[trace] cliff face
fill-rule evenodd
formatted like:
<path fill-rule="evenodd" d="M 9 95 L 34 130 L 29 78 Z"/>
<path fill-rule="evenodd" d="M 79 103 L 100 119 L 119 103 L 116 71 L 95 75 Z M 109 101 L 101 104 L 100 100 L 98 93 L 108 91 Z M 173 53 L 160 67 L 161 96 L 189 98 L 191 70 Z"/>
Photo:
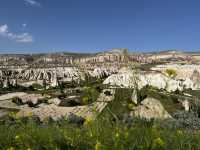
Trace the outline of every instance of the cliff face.
<path fill-rule="evenodd" d="M 99 67 L 92 69 L 87 69 L 83 70 L 79 68 L 75 67 L 57 67 L 55 68 L 39 68 L 19 69 L 8 69 L 0 70 L 0 82 L 2 87 L 8 87 L 9 85 L 16 86 L 18 80 L 22 81 L 23 82 L 28 82 L 33 84 L 35 82 L 29 82 L 32 81 L 38 81 L 37 84 L 40 81 L 44 81 L 48 84 L 53 87 L 57 86 L 59 81 L 62 82 L 69 82 L 73 81 L 78 82 L 85 79 L 86 76 L 91 77 L 98 78 L 102 78 L 107 77 L 112 74 L 117 72 L 117 69 L 113 68 L 109 68 Z M 26 84 L 22 84 L 20 85 L 24 85 Z"/>
<path fill-rule="evenodd" d="M 41 85 L 43 80 L 52 86 L 57 86 L 59 81 L 74 81 L 78 82 L 88 76 L 90 77 L 101 78 L 107 77 L 113 74 L 117 73 L 122 64 L 127 66 L 127 62 L 130 62 L 151 63 L 158 60 L 153 56 L 161 56 L 161 54 L 163 58 L 171 58 L 182 59 L 189 55 L 185 53 L 177 53 L 176 51 L 172 51 L 160 53 L 152 53 L 136 54 L 130 53 L 125 49 L 114 49 L 110 51 L 92 54 L 68 53 L 39 54 L 27 55 L 19 54 L 21 55 L 0 55 L 0 83 L 2 87 L 7 87 L 11 85 L 15 86 L 18 82 L 18 80 L 22 81 L 21 85 L 25 85 L 23 82 L 30 82 L 27 85 L 32 84 L 34 80 Z M 177 76 L 176 78 L 177 82 L 170 80 L 169 84 L 173 85 L 178 84 L 179 80 L 183 80 L 187 82 L 188 86 L 190 81 L 195 81 L 199 86 L 199 81 L 196 79 L 199 73 L 192 73 L 195 71 L 200 72 L 200 69 L 198 65 L 190 65 L 184 66 L 172 65 L 174 66 L 166 65 L 161 66 L 157 66 L 151 70 L 154 70 L 164 72 L 167 68 L 171 68 L 177 70 Z M 141 80 L 144 82 L 151 80 L 152 84 L 156 84 L 159 82 L 163 85 L 165 80 L 167 80 L 165 76 L 159 74 L 153 74 L 149 73 L 148 75 L 140 75 Z M 129 81 L 125 81 L 128 77 L 129 73 L 123 75 L 119 79 L 116 75 L 116 82 L 120 82 L 127 85 Z M 105 81 L 113 80 L 115 75 L 114 75 Z M 156 80 L 156 75 L 159 80 L 159 81 Z M 199 54 L 195 54 L 196 57 Z"/>
<path fill-rule="evenodd" d="M 198 76 L 198 72 L 200 72 L 200 65 L 187 65 L 171 64 L 166 64 L 164 65 L 157 65 L 157 66 L 152 68 L 152 70 L 159 71 L 163 73 L 166 73 L 164 72 L 168 69 L 172 69 L 175 70 L 177 74 L 176 79 L 185 80 L 192 77 L 193 78 L 195 78 L 195 76 Z"/>
<path fill-rule="evenodd" d="M 25 55 L 21 54 L 17 55 L 13 54 L 5 55 L 0 55 L 0 63 L 1 67 L 12 66 L 21 66 L 21 65 L 38 67 L 38 66 L 42 67 L 46 66 L 50 67 L 67 66 L 65 65 L 72 66 L 78 64 L 87 64 L 89 65 L 99 63 L 125 63 L 128 61 L 136 61 L 141 63 L 164 62 L 172 61 L 175 62 L 196 62 L 194 63 L 200 62 L 200 54 L 198 53 L 191 53 L 176 51 L 167 51 L 147 53 L 131 53 L 126 49 L 112 49 L 112 50 L 99 53 L 57 53 L 37 54 Z"/>
<path fill-rule="evenodd" d="M 191 89 L 193 90 L 200 89 L 200 82 L 196 82 L 199 81 L 200 81 L 200 79 L 198 75 L 199 74 L 197 70 L 195 70 L 193 74 L 189 77 L 184 79 L 181 79 L 171 78 L 162 73 L 156 72 L 150 72 L 146 73 L 144 72 L 140 72 L 134 73 L 133 71 L 129 70 L 123 70 L 118 73 L 119 74 L 114 74 L 108 77 L 104 82 L 104 84 L 106 84 L 119 87 L 130 87 L 134 88 L 136 86 L 140 89 L 145 86 L 149 85 L 155 87 L 159 89 L 164 89 L 170 92 L 171 91 L 176 91 L 177 89 L 181 91 L 184 89 Z"/>
<path fill-rule="evenodd" d="M 62 82 L 73 81 L 78 82 L 81 80 L 85 80 L 86 77 L 102 78 L 107 77 L 114 73 L 118 72 L 119 63 L 125 61 L 125 54 L 123 53 L 123 49 L 113 51 L 94 54 L 63 53 L 43 54 L 26 55 L 20 54 L 22 55 L 0 55 L 0 83 L 1 87 L 8 87 L 9 85 L 16 86 L 17 83 L 24 86 L 28 86 L 34 83 L 42 84 L 43 81 L 49 85 L 54 87 L 58 85 L 58 82 Z"/>
<path fill-rule="evenodd" d="M 55 53 L 43 54 L 23 55 L 24 54 L 18 55 L 0 55 L 0 64 L 3 65 L 30 65 L 30 64 L 38 66 L 39 65 L 49 65 L 47 64 L 56 65 L 74 65 L 78 63 L 95 63 L 114 62 L 122 62 L 126 59 L 125 58 L 123 51 L 125 51 L 125 49 L 115 49 L 115 50 L 99 53 L 87 53 L 89 54 L 83 53 Z M 127 53 L 129 57 L 129 59 L 132 59 L 132 56 Z"/>

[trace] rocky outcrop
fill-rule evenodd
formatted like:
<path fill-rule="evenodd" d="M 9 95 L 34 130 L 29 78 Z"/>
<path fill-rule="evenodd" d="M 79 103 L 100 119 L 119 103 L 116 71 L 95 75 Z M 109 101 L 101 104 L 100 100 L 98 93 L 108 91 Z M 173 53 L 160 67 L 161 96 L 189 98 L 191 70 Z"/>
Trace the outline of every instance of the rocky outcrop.
<path fill-rule="evenodd" d="M 62 101 L 58 98 L 51 98 L 53 99 L 49 99 L 48 102 L 49 104 L 53 104 L 58 106 L 61 102 Z"/>
<path fill-rule="evenodd" d="M 19 85 L 23 86 L 28 87 L 35 83 L 42 85 L 46 84 L 52 86 L 50 87 L 55 87 L 59 85 L 59 83 L 64 82 L 75 82 L 79 83 L 81 80 L 85 80 L 85 76 L 93 77 L 98 78 L 103 78 L 107 77 L 112 74 L 117 72 L 117 69 L 110 67 L 99 67 L 92 69 L 88 69 L 82 70 L 81 68 L 71 67 L 59 67 L 55 68 L 39 68 L 21 69 L 1 70 L 0 71 L 0 82 L 3 88 L 6 88 L 10 86 L 10 85 L 14 86 Z M 22 81 L 18 83 L 17 80 L 18 80 Z"/>
<path fill-rule="evenodd" d="M 23 109 L 17 113 L 17 116 L 21 117 L 25 117 L 34 116 L 38 118 L 39 118 L 40 121 L 44 121 L 47 119 L 51 119 L 55 121 L 62 119 L 68 119 L 73 115 L 83 118 L 93 118 L 105 108 L 108 103 L 114 99 L 114 95 L 115 91 L 112 89 L 105 89 L 100 95 L 96 102 L 93 103 L 89 105 L 82 106 L 68 107 L 64 107 L 58 106 L 54 104 L 46 105 L 40 105 L 40 107 L 38 108 L 27 108 Z M 104 93 L 108 93 L 109 91 L 109 95 Z"/>
<path fill-rule="evenodd" d="M 40 103 L 41 100 L 42 102 L 42 99 L 46 98 L 40 94 L 29 94 L 25 95 L 18 98 L 20 99 L 22 104 L 28 104 L 32 106 L 34 106 Z"/>
<path fill-rule="evenodd" d="M 0 96 L 0 101 L 3 101 L 17 97 L 21 97 L 27 95 L 27 93 L 21 92 L 13 92 L 15 93 L 11 93 L 5 94 Z"/>
<path fill-rule="evenodd" d="M 196 84 L 194 85 L 198 87 L 200 84 L 200 71 L 199 73 L 200 69 L 198 72 L 198 70 L 194 70 L 191 76 L 190 75 L 190 80 L 191 80 Z"/>
<path fill-rule="evenodd" d="M 167 64 L 165 65 L 158 65 L 155 67 L 151 68 L 151 70 L 159 71 L 163 73 L 165 73 L 167 69 L 171 69 L 175 70 L 177 75 L 176 74 L 176 79 L 179 80 L 184 80 L 189 79 L 194 80 L 192 79 L 193 77 L 191 76 L 198 76 L 198 72 L 200 72 L 200 65 L 187 65 L 171 64 Z"/>
<path fill-rule="evenodd" d="M 114 74 L 108 77 L 103 83 L 106 84 L 113 86 L 122 87 L 126 87 L 135 88 L 135 87 L 140 89 L 148 85 L 155 87 L 159 89 L 165 89 L 168 91 L 176 91 L 177 89 L 181 91 L 184 89 L 196 89 L 200 88 L 200 84 L 197 84 L 197 82 L 190 80 L 192 79 L 180 80 L 171 78 L 161 73 L 157 72 L 140 72 L 134 73 L 134 71 L 126 69 L 127 70 L 122 69 L 124 70 L 120 70 L 118 74 Z"/>
<path fill-rule="evenodd" d="M 133 92 L 131 96 L 131 100 L 134 104 L 138 104 L 138 97 L 136 87 L 135 89 L 134 87 Z"/>
<path fill-rule="evenodd" d="M 56 86 L 57 84 L 57 80 L 71 81 L 74 80 L 74 81 L 78 80 L 82 80 L 84 76 L 83 75 L 77 68 L 71 67 L 67 67 L 63 68 L 59 67 L 57 68 L 50 68 L 28 69 L 5 70 L 0 70 L 0 78 L 3 82 L 4 87 L 7 87 L 8 85 L 8 79 L 9 77 L 10 81 L 14 79 L 18 79 L 24 81 L 33 81 L 44 80 L 49 83 L 53 85 L 51 86 Z"/>
<path fill-rule="evenodd" d="M 27 81 L 20 83 L 18 83 L 16 84 L 24 87 L 29 87 L 35 84 L 42 86 L 43 86 L 43 81 L 42 80 L 38 80 L 36 81 Z"/>
<path fill-rule="evenodd" d="M 154 118 L 157 119 L 162 119 L 171 118 L 171 115 L 167 112 L 159 101 L 160 100 L 157 100 L 153 98 L 148 98 L 144 99 L 141 103 L 141 105 L 137 106 L 134 111 L 135 112 L 132 112 L 133 115 L 141 118 L 150 119 Z"/>
<path fill-rule="evenodd" d="M 88 71 L 89 76 L 98 78 L 102 78 L 110 76 L 110 75 L 118 72 L 117 68 L 112 67 L 114 68 L 110 67 L 111 68 L 103 68 L 105 67 L 102 68 L 98 67 L 93 70 L 91 71 Z"/>
<path fill-rule="evenodd" d="M 189 111 L 190 109 L 190 102 L 187 100 L 182 100 L 184 101 L 180 101 L 180 102 L 182 105 L 185 111 Z"/>

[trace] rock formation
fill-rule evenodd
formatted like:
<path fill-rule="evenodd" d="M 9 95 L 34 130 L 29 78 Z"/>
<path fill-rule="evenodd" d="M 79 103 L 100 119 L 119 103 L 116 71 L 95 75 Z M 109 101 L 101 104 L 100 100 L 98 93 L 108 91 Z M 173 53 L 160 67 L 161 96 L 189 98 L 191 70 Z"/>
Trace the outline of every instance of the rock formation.
<path fill-rule="evenodd" d="M 133 113 L 135 117 L 136 116 L 141 118 L 150 119 L 154 118 L 157 119 L 162 119 L 171 118 L 170 114 L 167 112 L 159 101 L 160 100 L 157 100 L 153 98 L 148 98 L 144 99 L 141 103 L 141 105 L 140 105 L 135 108 Z"/>
<path fill-rule="evenodd" d="M 4 89 L 5 88 L 6 88 L 10 86 L 10 85 L 14 86 L 19 85 L 27 87 L 30 86 L 35 83 L 42 85 L 45 83 L 53 87 L 54 87 L 58 86 L 59 82 L 69 82 L 73 81 L 78 83 L 82 80 L 85 80 L 86 75 L 91 77 L 100 78 L 104 78 L 112 74 L 117 72 L 117 69 L 113 68 L 98 67 L 93 69 L 88 69 L 84 70 L 84 71 L 76 67 L 57 67 L 55 68 L 39 68 L 19 69 L 12 69 L 0 70 L 0 81 Z M 18 80 L 22 81 L 18 83 L 17 80 Z"/>
<path fill-rule="evenodd" d="M 130 70 L 127 70 L 121 69 L 118 74 L 114 74 L 108 77 L 103 83 L 106 84 L 113 86 L 122 87 L 128 87 L 133 88 L 137 86 L 137 88 L 141 89 L 143 87 L 149 85 L 155 87 L 159 89 L 164 89 L 170 92 L 170 91 L 174 91 L 178 90 L 182 91 L 184 89 L 196 89 L 200 88 L 200 84 L 196 84 L 198 83 L 194 81 L 189 78 L 188 78 L 184 80 L 173 79 L 168 77 L 161 73 L 157 72 L 142 72 L 134 73 L 134 72 Z"/>
<path fill-rule="evenodd" d="M 111 89 L 105 89 L 100 95 L 96 102 L 93 103 L 89 105 L 81 106 L 69 107 L 65 107 L 57 106 L 56 104 L 44 105 L 40 105 L 40 107 L 38 108 L 30 108 L 28 107 L 20 110 L 17 114 L 17 116 L 22 117 L 34 116 L 40 119 L 40 121 L 44 121 L 47 119 L 51 119 L 55 121 L 56 121 L 63 118 L 68 119 L 73 113 L 76 117 L 77 116 L 84 118 L 89 118 L 93 119 L 96 115 L 104 109 L 108 103 L 114 99 L 114 96 L 115 90 Z M 107 91 L 111 94 L 109 95 L 105 95 L 106 91 Z M 49 100 L 53 103 L 55 102 L 55 98 L 54 100 Z M 56 102 L 57 104 L 57 99 Z"/>

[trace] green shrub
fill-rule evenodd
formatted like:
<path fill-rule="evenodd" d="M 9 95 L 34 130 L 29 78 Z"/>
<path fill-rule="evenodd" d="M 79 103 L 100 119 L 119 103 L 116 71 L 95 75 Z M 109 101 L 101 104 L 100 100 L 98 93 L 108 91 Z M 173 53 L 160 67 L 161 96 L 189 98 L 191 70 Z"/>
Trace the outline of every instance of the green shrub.
<path fill-rule="evenodd" d="M 176 70 L 172 69 L 166 69 L 165 72 L 168 76 L 173 78 L 177 76 L 177 74 Z"/>
<path fill-rule="evenodd" d="M 85 87 L 83 93 L 82 100 L 84 104 L 88 104 L 93 102 L 96 101 L 100 93 L 97 91 L 99 90 L 94 87 Z"/>
<path fill-rule="evenodd" d="M 44 87 L 42 85 L 35 83 L 32 85 L 33 89 L 42 89 Z"/>
<path fill-rule="evenodd" d="M 82 99 L 84 105 L 85 103 L 85 105 L 89 103 L 89 98 L 86 96 L 85 95 Z"/>

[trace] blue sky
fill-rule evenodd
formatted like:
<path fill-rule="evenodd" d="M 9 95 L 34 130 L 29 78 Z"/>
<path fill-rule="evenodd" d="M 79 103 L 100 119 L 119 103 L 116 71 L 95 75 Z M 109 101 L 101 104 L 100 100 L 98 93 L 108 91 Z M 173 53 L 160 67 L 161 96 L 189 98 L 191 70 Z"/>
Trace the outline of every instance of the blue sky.
<path fill-rule="evenodd" d="M 127 48 L 134 51 L 153 51 L 175 49 L 198 51 L 200 48 L 200 0 L 1 0 L 0 11 L 0 53 L 24 53 L 47 52 L 64 51 L 87 52 L 93 52 L 115 48 Z"/>

